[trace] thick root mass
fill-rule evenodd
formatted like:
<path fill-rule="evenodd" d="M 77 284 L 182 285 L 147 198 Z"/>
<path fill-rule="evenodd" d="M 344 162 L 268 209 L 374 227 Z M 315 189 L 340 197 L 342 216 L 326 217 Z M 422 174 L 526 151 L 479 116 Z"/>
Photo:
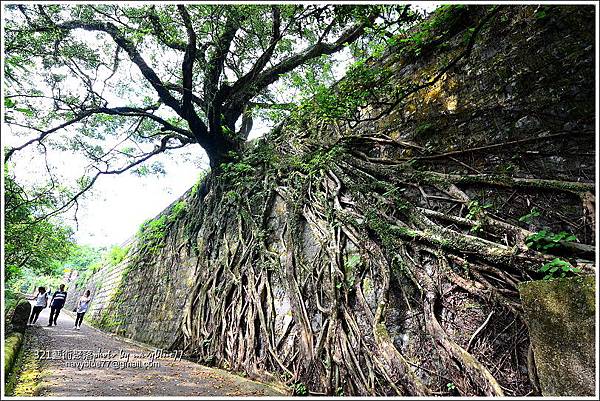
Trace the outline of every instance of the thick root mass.
<path fill-rule="evenodd" d="M 202 202 L 202 225 L 199 231 L 197 280 L 185 319 L 185 343 L 188 352 L 204 363 L 210 363 L 264 378 L 273 373 L 291 385 L 303 383 L 311 394 L 422 395 L 456 393 L 464 395 L 504 395 L 529 390 L 526 368 L 528 347 L 516 284 L 540 276 L 539 267 L 554 257 L 529 249 L 524 243 L 526 230 L 485 211 L 475 218 L 439 212 L 425 193 L 443 193 L 447 203 L 464 205 L 472 199 L 458 186 L 448 191 L 448 181 L 425 184 L 419 191 L 409 182 L 412 172 L 381 177 L 382 170 L 367 171 L 342 160 L 313 175 L 298 173 L 288 179 L 299 181 L 293 186 L 267 181 L 253 183 L 249 191 L 228 199 L 225 184 L 216 181 Z M 474 321 L 464 321 L 453 328 L 451 316 L 463 314 Z M 490 355 L 503 355 L 510 363 L 497 365 Z M 501 330 L 508 332 L 502 339 L 493 334 Z"/>
<path fill-rule="evenodd" d="M 435 80 L 396 100 L 376 98 L 351 122 L 304 119 L 301 126 L 283 126 L 217 175 L 211 174 L 189 202 L 191 212 L 179 223 L 189 237 L 189 252 L 197 257 L 196 279 L 184 315 L 182 345 L 197 361 L 247 373 L 255 378 L 284 380 L 297 393 L 340 395 L 516 395 L 537 394 L 535 371 L 532 367 L 528 332 L 522 317 L 517 285 L 523 281 L 542 278 L 541 267 L 559 258 L 585 273 L 593 272 L 593 157 L 583 151 L 594 144 L 587 106 L 590 92 L 583 88 L 564 102 L 575 104 L 581 112 L 557 120 L 548 116 L 543 136 L 539 127 L 512 133 L 523 113 L 510 108 L 528 107 L 531 116 L 546 108 L 548 85 L 562 85 L 557 79 L 538 88 L 525 78 L 516 81 L 512 102 L 502 108 L 475 90 L 456 111 L 447 111 L 448 91 L 461 85 L 492 88 L 503 85 L 500 66 L 491 74 L 485 46 L 497 50 L 514 42 L 539 47 L 566 37 L 560 30 L 527 32 L 529 39 L 517 41 L 520 30 L 505 34 L 516 36 L 500 42 L 489 32 L 502 31 L 501 18 L 533 18 L 533 8 L 523 8 L 519 16 L 504 9 L 466 18 L 478 38 L 472 38 L 459 58 L 426 56 L 419 68 L 426 69 L 437 60 L 442 64 Z M 543 236 L 531 237 L 545 228 L 574 234 L 578 240 L 559 239 L 544 250 Z M 503 63 L 537 62 L 514 50 L 503 49 Z M 468 73 L 481 68 L 491 81 L 473 81 Z M 545 62 L 543 73 L 555 73 L 562 58 Z M 568 117 L 577 128 L 565 136 L 562 122 Z M 464 50 L 465 42 L 459 34 L 448 43 Z M 594 72 L 581 63 L 573 76 Z M 406 65 L 390 56 L 383 65 Z M 491 144 L 489 132 L 501 132 Z M 440 98 L 429 105 L 432 95 Z"/>

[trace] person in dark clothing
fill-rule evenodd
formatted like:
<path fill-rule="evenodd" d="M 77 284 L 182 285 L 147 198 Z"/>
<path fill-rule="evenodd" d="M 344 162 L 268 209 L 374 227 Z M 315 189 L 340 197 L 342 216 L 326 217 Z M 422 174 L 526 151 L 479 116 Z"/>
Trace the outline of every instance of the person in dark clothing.
<path fill-rule="evenodd" d="M 47 306 L 48 296 L 44 287 L 40 286 L 38 289 L 38 293 L 30 299 L 35 300 L 35 305 L 33 306 L 31 315 L 29 321 L 29 325 L 33 325 L 37 320 L 41 311 Z"/>
<path fill-rule="evenodd" d="M 66 300 L 67 294 L 64 290 L 65 285 L 62 284 L 59 286 L 59 290 L 55 291 L 54 295 L 52 297 L 50 306 L 51 307 L 48 326 L 57 325 L 57 319 L 63 306 L 64 306 Z"/>

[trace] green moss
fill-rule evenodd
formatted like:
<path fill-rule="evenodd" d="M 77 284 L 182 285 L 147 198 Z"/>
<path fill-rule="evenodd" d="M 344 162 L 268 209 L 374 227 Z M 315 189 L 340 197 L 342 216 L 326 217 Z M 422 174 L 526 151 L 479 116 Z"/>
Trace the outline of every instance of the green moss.
<path fill-rule="evenodd" d="M 482 308 L 481 304 L 473 302 L 471 303 L 466 303 L 463 305 L 463 309 L 482 309 Z"/>
<path fill-rule="evenodd" d="M 99 318 L 91 318 L 87 321 L 93 326 L 100 329 L 112 332 L 119 332 L 119 327 L 123 324 L 124 316 L 115 312 L 113 308 L 109 307 L 102 312 Z"/>
<path fill-rule="evenodd" d="M 5 391 L 5 395 L 16 397 L 30 397 L 40 395 L 42 387 L 41 383 L 43 375 L 43 372 L 36 354 L 26 347 L 22 346 L 15 359 L 13 370 L 12 374 L 6 379 Z M 30 334 L 25 334 L 25 341 L 29 343 L 29 338 Z"/>
<path fill-rule="evenodd" d="M 165 240 L 168 229 L 176 221 L 172 210 L 170 214 L 163 214 L 156 218 L 145 221 L 140 227 L 136 235 L 137 239 L 137 244 L 136 254 L 132 257 L 131 264 L 134 265 L 139 265 L 141 260 L 146 256 L 157 254 L 165 245 Z M 179 204 L 176 213 L 177 214 L 182 214 L 185 210 L 184 204 Z"/>
<path fill-rule="evenodd" d="M 542 395 L 553 396 L 593 395 L 594 387 L 594 370 L 595 321 L 596 316 L 595 303 L 595 276 L 581 276 L 580 277 L 560 279 L 549 281 L 532 281 L 518 284 L 519 289 L 535 355 L 536 367 L 539 373 Z"/>
<path fill-rule="evenodd" d="M 359 254 L 353 254 L 347 256 L 344 261 L 344 268 L 345 282 L 348 288 L 354 287 L 356 277 L 357 275 L 357 271 L 362 263 L 361 258 Z"/>
<path fill-rule="evenodd" d="M 130 246 L 123 248 L 115 244 L 109 251 L 105 258 L 106 262 L 111 266 L 115 266 L 122 262 L 129 252 Z"/>
<path fill-rule="evenodd" d="M 168 216 L 168 221 L 173 222 L 181 218 L 185 213 L 187 209 L 187 203 L 186 201 L 182 199 L 177 202 L 171 207 L 170 212 Z"/>
<path fill-rule="evenodd" d="M 425 122 L 416 127 L 415 132 L 416 136 L 418 137 L 422 137 L 426 138 L 430 137 L 435 133 L 435 129 L 433 125 L 431 123 Z"/>
<path fill-rule="evenodd" d="M 23 341 L 23 334 L 19 332 L 13 332 L 5 339 L 4 344 L 4 361 L 5 379 L 10 375 L 13 370 L 14 366 Z"/>
<path fill-rule="evenodd" d="M 389 333 L 384 323 L 379 323 L 375 325 L 374 332 L 379 339 L 384 340 L 390 341 Z"/>
<path fill-rule="evenodd" d="M 13 291 L 9 289 L 6 289 L 4 293 L 4 299 L 5 321 L 8 321 L 9 317 L 13 315 L 12 314 L 16 306 L 19 301 L 19 296 Z"/>
<path fill-rule="evenodd" d="M 199 188 L 206 178 L 208 174 L 208 170 L 202 170 L 199 174 L 198 178 L 192 187 L 190 193 L 191 197 L 193 197 L 196 195 Z"/>
<path fill-rule="evenodd" d="M 363 292 L 365 295 L 369 295 L 373 293 L 373 284 L 371 279 L 367 278 L 364 278 L 362 282 L 362 286 Z"/>

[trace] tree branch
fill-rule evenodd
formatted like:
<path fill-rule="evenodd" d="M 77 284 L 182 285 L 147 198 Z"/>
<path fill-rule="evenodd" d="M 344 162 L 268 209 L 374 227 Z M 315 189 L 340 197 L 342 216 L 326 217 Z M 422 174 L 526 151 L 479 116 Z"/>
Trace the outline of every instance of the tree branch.
<path fill-rule="evenodd" d="M 88 112 L 84 112 L 78 116 L 66 122 L 48 130 L 43 132 L 37 137 L 30 140 L 19 146 L 8 149 L 4 157 L 4 163 L 8 162 L 9 160 L 15 152 L 19 151 L 36 142 L 40 143 L 46 137 L 52 133 L 76 123 L 91 115 L 94 113 Z M 30 127 L 28 128 L 35 129 Z"/>
<path fill-rule="evenodd" d="M 126 51 L 133 63 L 137 65 L 143 75 L 157 92 L 162 102 L 171 108 L 179 114 L 181 114 L 181 109 L 177 101 L 166 88 L 154 70 L 149 66 L 130 40 L 126 39 L 114 24 L 107 22 L 85 22 L 74 20 L 55 25 L 57 28 L 69 30 L 78 29 L 82 29 L 90 31 L 100 31 L 109 34 L 113 39 L 122 49 Z"/>
<path fill-rule="evenodd" d="M 216 44 L 214 53 L 208 63 L 205 76 L 204 90 L 205 98 L 209 104 L 214 103 L 214 99 L 217 94 L 217 89 L 219 82 L 219 78 L 223 70 L 225 59 L 229 51 L 230 46 L 239 28 L 239 24 L 235 17 L 230 14 L 226 21 L 223 33 L 219 38 Z M 212 128 L 211 126 L 211 132 L 214 132 Z"/>
<path fill-rule="evenodd" d="M 281 38 L 281 34 L 280 30 L 281 22 L 280 9 L 276 6 L 272 6 L 272 12 L 273 24 L 271 37 L 269 45 L 262 55 L 258 59 L 248 73 L 239 79 L 236 83 L 241 81 L 248 82 L 252 81 L 263 69 L 271 58 L 277 44 Z"/>
<path fill-rule="evenodd" d="M 36 221 L 40 221 L 63 212 L 70 209 L 73 205 L 77 204 L 78 199 L 93 186 L 97 179 L 102 175 L 117 175 L 129 170 L 134 167 L 146 161 L 156 155 L 164 152 L 167 150 L 176 149 L 185 146 L 185 143 L 175 146 L 167 146 L 169 140 L 177 137 L 174 135 L 166 135 L 161 140 L 161 144 L 155 146 L 154 150 L 150 152 L 141 158 L 123 167 L 118 169 L 98 171 L 85 186 L 60 207 L 51 212 L 37 218 Z"/>
<path fill-rule="evenodd" d="M 150 21 L 155 34 L 157 38 L 161 40 L 165 45 L 175 50 L 178 50 L 184 52 L 186 51 L 186 47 L 185 43 L 173 41 L 168 39 L 161 24 L 158 16 L 156 13 L 156 8 L 154 4 L 150 8 L 150 12 L 146 15 Z"/>
<path fill-rule="evenodd" d="M 182 105 L 183 114 L 186 116 L 186 119 L 191 119 L 195 113 L 193 109 L 192 102 L 193 67 L 196 51 L 196 35 L 193 29 L 189 13 L 188 12 L 184 5 L 178 5 L 177 7 L 185 26 L 188 38 L 188 43 L 185 50 L 184 59 L 182 65 L 183 88 Z"/>
<path fill-rule="evenodd" d="M 38 136 L 30 140 L 19 146 L 7 150 L 4 159 L 5 164 L 11 158 L 14 153 L 21 150 L 34 143 L 41 143 L 48 135 L 81 121 L 94 114 L 102 114 L 128 116 L 136 116 L 149 118 L 159 123 L 167 130 L 173 131 L 190 139 L 190 143 L 196 140 L 195 136 L 189 131 L 182 129 L 171 124 L 165 120 L 147 111 L 156 109 L 154 108 L 147 108 L 145 109 L 129 107 L 117 107 L 113 108 L 99 107 L 99 108 L 84 110 L 79 115 L 68 121 L 53 128 L 44 131 L 33 127 L 25 127 L 42 133 Z"/>
<path fill-rule="evenodd" d="M 346 45 L 353 42 L 360 37 L 366 27 L 372 24 L 379 14 L 373 13 L 363 22 L 355 25 L 344 31 L 338 39 L 333 43 L 328 43 L 318 42 L 299 53 L 289 57 L 254 77 L 248 76 L 248 74 L 236 82 L 231 89 L 232 97 L 239 97 L 241 102 L 246 102 L 269 85 L 279 79 L 280 75 L 291 71 L 309 60 L 325 55 L 330 55 L 340 50 Z"/>

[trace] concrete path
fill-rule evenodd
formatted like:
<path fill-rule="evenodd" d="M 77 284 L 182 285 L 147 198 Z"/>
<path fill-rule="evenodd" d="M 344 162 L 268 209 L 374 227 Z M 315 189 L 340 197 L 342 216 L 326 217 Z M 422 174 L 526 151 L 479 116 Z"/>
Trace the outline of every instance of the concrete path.
<path fill-rule="evenodd" d="M 56 326 L 48 327 L 49 307 L 42 311 L 36 324 L 26 329 L 31 334 L 26 351 L 40 359 L 41 374 L 39 381 L 39 395 L 57 397 L 102 396 L 230 396 L 234 397 L 247 396 L 281 396 L 285 394 L 280 390 L 270 386 L 245 379 L 222 370 L 208 368 L 192 362 L 156 354 L 155 349 L 142 347 L 124 340 L 116 336 L 107 334 L 84 324 L 80 330 L 73 330 L 74 319 L 62 310 Z"/>

